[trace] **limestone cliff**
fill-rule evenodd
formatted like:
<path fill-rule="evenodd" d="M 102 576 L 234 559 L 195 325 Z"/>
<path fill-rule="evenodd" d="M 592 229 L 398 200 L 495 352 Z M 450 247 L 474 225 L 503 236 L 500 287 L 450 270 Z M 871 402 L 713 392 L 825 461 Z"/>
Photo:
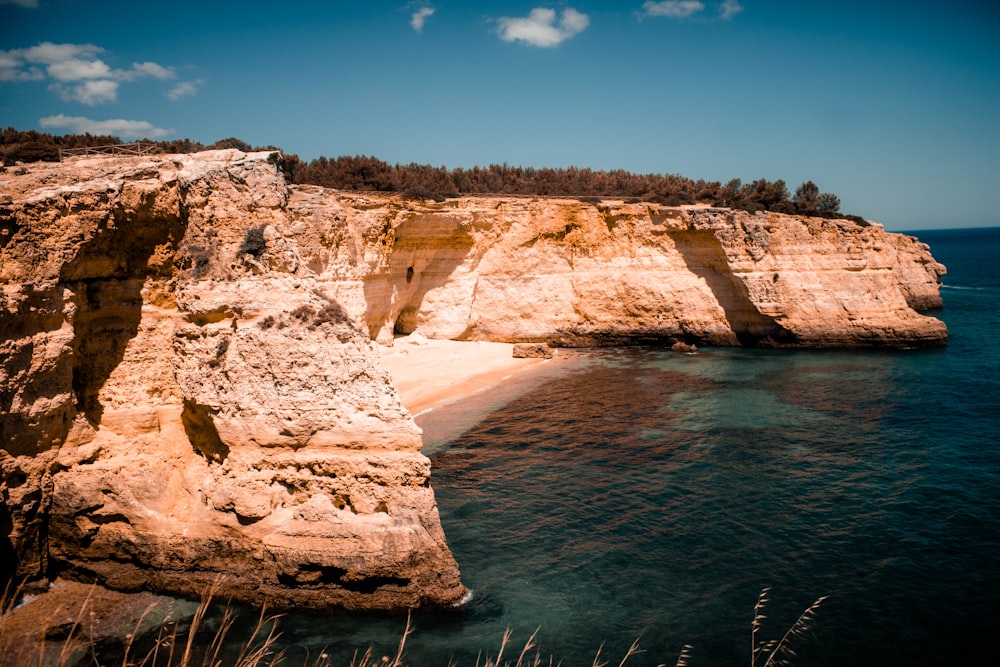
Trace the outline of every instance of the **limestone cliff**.
<path fill-rule="evenodd" d="M 691 206 L 675 208 L 608 201 L 596 205 L 572 200 L 471 198 L 401 207 L 397 201 L 342 195 L 341 200 L 360 215 L 392 220 L 391 249 L 368 268 L 364 309 L 358 309 L 374 339 L 388 343 L 393 331 L 467 340 L 545 341 L 563 347 L 677 340 L 722 345 L 809 347 L 925 346 L 945 343 L 947 332 L 942 321 L 915 312 L 940 306 L 939 286 L 944 267 L 934 261 L 927 246 L 910 237 L 888 233 L 878 224 Z"/>
<path fill-rule="evenodd" d="M 466 594 L 441 528 L 418 429 L 402 407 L 368 335 L 356 327 L 277 230 L 291 231 L 287 188 L 267 155 L 223 151 L 152 159 L 83 159 L 0 174 L 3 203 L 0 243 L 0 415 L 4 564 L 27 576 L 64 574 L 125 590 L 145 589 L 196 596 L 218 579 L 220 595 L 281 606 L 395 608 L 457 603 Z"/>
<path fill-rule="evenodd" d="M 918 346 L 944 343 L 945 325 L 915 311 L 940 306 L 939 281 L 944 270 L 921 243 L 872 224 L 708 208 L 524 198 L 465 197 L 439 204 L 286 185 L 275 165 L 277 154 L 212 151 L 195 155 L 130 158 L 93 157 L 5 170 L 0 176 L 0 460 L 3 471 L 0 549 L 21 575 L 67 574 L 118 588 L 196 594 L 223 574 L 222 594 L 287 606 L 383 608 L 458 602 L 465 593 L 440 525 L 419 433 L 380 366 L 373 341 L 390 345 L 394 333 L 422 332 L 427 337 L 577 345 L 666 342 L 784 346 Z"/>

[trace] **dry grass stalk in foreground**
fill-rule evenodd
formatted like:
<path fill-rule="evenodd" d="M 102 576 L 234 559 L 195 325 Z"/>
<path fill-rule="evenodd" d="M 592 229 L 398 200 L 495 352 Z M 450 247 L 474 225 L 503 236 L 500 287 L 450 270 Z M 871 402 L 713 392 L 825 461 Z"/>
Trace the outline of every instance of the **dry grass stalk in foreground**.
<path fill-rule="evenodd" d="M 257 623 L 235 658 L 225 662 L 218 657 L 237 616 L 231 606 L 227 606 L 210 641 L 204 651 L 197 646 L 197 636 L 215 595 L 216 585 L 209 588 L 192 616 L 186 632 L 180 630 L 181 620 L 171 618 L 171 610 L 155 628 L 155 635 L 143 632 L 145 622 L 157 603 L 148 606 L 135 623 L 133 631 L 123 637 L 120 654 L 111 659 L 107 658 L 108 647 L 99 645 L 98 622 L 91 607 L 91 596 L 98 587 L 92 586 L 71 623 L 60 624 L 57 620 L 58 609 L 48 623 L 42 623 L 36 636 L 10 636 L 6 620 L 13 611 L 20 596 L 20 589 L 8 588 L 0 605 L 0 664 L 4 667 L 73 667 L 85 665 L 95 667 L 172 667 L 256 667 L 282 665 L 284 651 L 275 649 L 280 634 L 277 630 L 278 615 L 268 616 L 265 607 L 261 611 Z M 132 655 L 140 639 L 146 645 L 153 644 L 144 655 Z M 48 629 L 64 630 L 61 640 L 45 636 Z"/>
<path fill-rule="evenodd" d="M 765 641 L 756 639 L 766 617 L 765 610 L 771 588 L 763 587 L 754 608 L 754 618 L 752 623 L 751 640 L 751 667 L 757 667 L 759 659 L 762 667 L 783 666 L 791 665 L 790 660 L 797 655 L 791 645 L 791 639 L 802 639 L 808 631 L 818 608 L 829 596 L 821 596 L 801 614 L 794 624 L 788 628 L 780 640 L 774 639 Z"/>
<path fill-rule="evenodd" d="M 263 608 L 253 630 L 231 663 L 221 657 L 224 644 L 236 620 L 232 606 L 226 605 L 214 634 L 204 651 L 197 649 L 197 636 L 217 590 L 214 584 L 203 596 L 185 633 L 180 631 L 179 622 L 168 615 L 156 631 L 152 646 L 143 657 L 131 656 L 136 642 L 142 634 L 143 623 L 156 604 L 148 606 L 136 623 L 133 632 L 126 635 L 120 657 L 107 662 L 94 642 L 94 632 L 89 633 L 89 646 L 77 638 L 88 612 L 89 594 L 83 602 L 61 645 L 50 651 L 45 640 L 45 627 L 31 646 L 19 641 L 17 654 L 12 653 L 12 638 L 4 635 L 5 626 L 2 622 L 13 609 L 20 590 L 8 588 L 0 604 L 0 666 L 74 667 L 81 665 L 97 667 L 279 667 L 286 664 L 285 653 L 276 646 L 281 635 L 277 629 L 280 614 L 268 616 Z M 763 625 L 770 587 L 764 587 L 754 607 L 751 635 L 751 667 L 789 666 L 796 655 L 792 645 L 793 640 L 805 638 L 818 609 L 828 596 L 820 597 L 800 615 L 779 639 L 763 640 L 758 638 Z M 516 660 L 503 661 L 512 636 L 510 629 L 505 630 L 496 657 L 477 657 L 475 667 L 539 667 L 557 664 L 551 656 L 544 662 L 536 642 L 539 627 L 526 641 Z M 394 657 L 375 658 L 372 646 L 360 654 L 356 650 L 348 667 L 406 667 L 404 651 L 407 639 L 414 633 L 410 614 Z M 323 652 L 310 663 L 308 657 L 302 667 L 334 667 L 327 653 Z M 688 667 L 694 648 L 685 643 L 676 661 L 676 667 Z M 640 649 L 637 637 L 617 666 L 624 667 L 631 657 L 646 652 Z M 595 655 L 591 667 L 609 667 L 601 658 L 603 643 Z M 457 667 L 452 660 L 447 667 Z M 92 625 L 94 612 L 89 612 Z"/>

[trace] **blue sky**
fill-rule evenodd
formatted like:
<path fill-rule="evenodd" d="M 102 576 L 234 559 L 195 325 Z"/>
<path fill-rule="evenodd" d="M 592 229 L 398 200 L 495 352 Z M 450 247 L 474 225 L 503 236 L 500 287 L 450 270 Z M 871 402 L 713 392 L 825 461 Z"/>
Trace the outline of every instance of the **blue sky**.
<path fill-rule="evenodd" d="M 234 135 L 254 145 L 274 144 L 307 160 L 320 156 L 371 154 L 392 163 L 416 162 L 460 168 L 493 163 L 674 173 L 709 180 L 783 178 L 791 190 L 807 179 L 840 196 L 843 209 L 900 229 L 1000 225 L 994 193 L 1000 186 L 1000 2 L 706 0 L 429 1 L 283 2 L 0 0 L 0 125 L 60 134 L 87 131 L 131 138 L 189 138 L 206 143 Z"/>

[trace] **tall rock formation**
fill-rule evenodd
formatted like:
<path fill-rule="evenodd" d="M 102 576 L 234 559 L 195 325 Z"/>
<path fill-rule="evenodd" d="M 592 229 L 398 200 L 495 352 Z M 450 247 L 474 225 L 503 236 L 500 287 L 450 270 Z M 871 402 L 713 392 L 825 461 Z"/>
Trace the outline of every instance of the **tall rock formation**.
<path fill-rule="evenodd" d="M 3 470 L 3 550 L 20 575 L 57 574 L 101 582 L 112 588 L 198 595 L 215 583 L 220 595 L 281 606 L 387 608 L 456 603 L 466 594 L 440 525 L 418 428 L 402 406 L 372 343 L 305 268 L 293 243 L 279 243 L 276 230 L 289 228 L 288 191 L 269 154 L 218 152 L 150 159 L 88 158 L 61 165 L 38 165 L 0 175 L 3 202 L 0 256 L 0 359 L 0 464 Z"/>
<path fill-rule="evenodd" d="M 915 311 L 938 307 L 941 267 L 920 242 L 871 224 L 724 209 L 550 199 L 475 197 L 434 203 L 286 185 L 277 168 L 278 154 L 211 151 L 190 156 L 94 157 L 8 169 L 0 174 L 0 495 L 0 552 L 21 576 L 64 574 L 118 588 L 196 595 L 218 580 L 221 595 L 284 606 L 386 608 L 455 603 L 466 595 L 440 525 L 419 432 L 379 364 L 375 343 L 391 344 L 394 333 L 420 332 L 428 337 L 580 345 L 674 342 L 777 346 L 924 346 L 944 343 L 945 325 Z"/>

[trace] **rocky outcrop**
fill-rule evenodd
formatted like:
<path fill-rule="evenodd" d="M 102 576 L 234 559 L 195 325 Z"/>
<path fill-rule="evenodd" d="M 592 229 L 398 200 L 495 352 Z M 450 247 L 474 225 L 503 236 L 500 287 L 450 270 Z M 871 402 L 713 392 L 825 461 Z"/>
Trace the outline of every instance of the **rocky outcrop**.
<path fill-rule="evenodd" d="M 557 347 L 679 341 L 720 345 L 755 345 L 777 347 L 821 347 L 918 346 L 943 344 L 947 335 L 944 323 L 915 311 L 940 306 L 939 286 L 944 269 L 916 239 L 887 232 L 878 224 L 691 206 L 674 208 L 612 201 L 596 204 L 564 199 L 507 199 L 480 197 L 400 207 L 398 201 L 344 196 L 344 200 L 371 217 L 373 204 L 393 222 L 392 250 L 369 273 L 367 290 L 384 298 L 367 301 L 363 314 L 374 338 L 388 343 L 393 331 L 467 340 L 545 341 Z"/>
<path fill-rule="evenodd" d="M 122 590 L 142 589 L 196 596 L 215 583 L 219 595 L 280 606 L 394 608 L 456 603 L 466 594 L 441 528 L 418 429 L 401 405 L 367 333 L 357 327 L 306 267 L 311 255 L 279 236 L 296 228 L 288 213 L 288 192 L 269 155 L 226 152 L 147 159 L 84 159 L 61 165 L 35 165 L 22 175 L 0 174 L 0 188 L 11 196 L 2 213 L 0 423 L 5 564 L 24 576 L 64 574 Z"/>
<path fill-rule="evenodd" d="M 513 345 L 512 356 L 515 358 L 536 358 L 549 359 L 554 356 L 551 348 L 546 343 L 517 343 Z"/>
<path fill-rule="evenodd" d="M 23 577 L 61 574 L 117 588 L 196 595 L 215 582 L 220 595 L 284 606 L 390 608 L 458 602 L 465 594 L 439 522 L 419 433 L 379 363 L 376 346 L 403 332 L 439 338 L 577 345 L 641 343 L 791 346 L 918 346 L 944 343 L 944 324 L 915 311 L 940 306 L 939 281 L 944 269 L 917 240 L 856 222 L 715 209 L 553 199 L 475 197 L 433 203 L 285 185 L 276 166 L 278 154 L 213 151 L 189 156 L 94 157 L 0 172 L 0 456 L 0 551 Z"/>

